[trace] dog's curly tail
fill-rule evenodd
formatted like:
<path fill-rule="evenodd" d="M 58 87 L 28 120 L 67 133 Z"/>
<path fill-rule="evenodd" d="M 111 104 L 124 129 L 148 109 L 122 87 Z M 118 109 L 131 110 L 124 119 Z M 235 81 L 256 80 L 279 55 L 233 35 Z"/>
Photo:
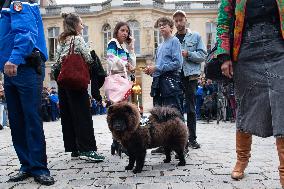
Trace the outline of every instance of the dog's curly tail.
<path fill-rule="evenodd" d="M 171 120 L 178 117 L 178 118 L 182 118 L 182 116 L 179 111 L 175 108 L 173 108 L 168 106 L 164 106 L 162 107 L 155 107 L 150 111 L 151 115 L 152 116 L 159 122 L 165 122 L 169 120 Z"/>

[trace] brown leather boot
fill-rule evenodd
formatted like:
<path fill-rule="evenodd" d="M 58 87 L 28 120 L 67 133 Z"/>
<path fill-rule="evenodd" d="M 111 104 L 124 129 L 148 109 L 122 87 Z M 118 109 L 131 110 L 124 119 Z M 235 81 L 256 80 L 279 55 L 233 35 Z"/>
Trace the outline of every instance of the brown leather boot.
<path fill-rule="evenodd" d="M 279 158 L 279 162 L 280 162 L 278 169 L 279 170 L 280 182 L 282 186 L 283 189 L 284 187 L 284 138 L 277 138 L 276 140 L 276 144 Z"/>
<path fill-rule="evenodd" d="M 231 177 L 234 179 L 239 180 L 243 178 L 244 176 L 244 171 L 248 164 L 249 159 L 251 155 L 250 153 L 251 149 L 252 140 L 252 136 L 253 135 L 238 131 L 236 133 L 236 145 L 237 161 L 235 166 L 231 174 Z"/>

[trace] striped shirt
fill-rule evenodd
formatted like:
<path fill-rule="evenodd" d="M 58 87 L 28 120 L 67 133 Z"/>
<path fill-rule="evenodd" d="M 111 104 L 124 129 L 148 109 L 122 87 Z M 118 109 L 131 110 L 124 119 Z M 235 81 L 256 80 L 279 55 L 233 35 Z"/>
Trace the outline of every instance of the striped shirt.
<path fill-rule="evenodd" d="M 136 66 L 136 57 L 134 53 L 132 52 L 129 53 L 127 49 L 125 44 L 121 44 L 116 40 L 118 39 L 112 38 L 108 44 L 107 54 L 108 72 L 110 74 L 116 74 L 125 75 L 126 71 L 126 66 L 128 62 L 134 67 Z"/>

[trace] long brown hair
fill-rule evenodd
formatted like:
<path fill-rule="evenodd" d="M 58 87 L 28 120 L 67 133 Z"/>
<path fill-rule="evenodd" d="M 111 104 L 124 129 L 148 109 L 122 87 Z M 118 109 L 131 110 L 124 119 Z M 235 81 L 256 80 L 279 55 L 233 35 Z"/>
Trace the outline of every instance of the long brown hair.
<path fill-rule="evenodd" d="M 78 25 L 80 20 L 80 16 L 78 14 L 74 13 L 62 13 L 61 15 L 64 20 L 63 21 L 63 25 L 64 31 L 60 34 L 58 39 L 61 44 L 68 36 L 77 35 L 78 35 L 77 31 L 76 30 L 77 25 Z"/>
<path fill-rule="evenodd" d="M 130 35 L 130 28 L 127 22 L 118 22 L 115 27 L 114 30 L 113 34 L 113 38 L 116 38 L 117 39 L 118 32 L 121 27 L 123 26 L 127 26 L 128 30 L 129 30 L 128 35 Z"/>

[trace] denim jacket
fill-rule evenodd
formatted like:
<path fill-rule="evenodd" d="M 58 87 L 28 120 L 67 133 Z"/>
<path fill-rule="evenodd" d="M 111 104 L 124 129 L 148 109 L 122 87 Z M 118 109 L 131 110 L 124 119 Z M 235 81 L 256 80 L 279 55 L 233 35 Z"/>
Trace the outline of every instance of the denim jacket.
<path fill-rule="evenodd" d="M 184 76 L 200 75 L 201 73 L 201 63 L 204 62 L 207 55 L 207 52 L 204 44 L 199 33 L 195 32 L 191 32 L 190 29 L 187 29 L 187 32 L 185 36 L 181 45 L 182 49 L 188 51 L 188 57 L 183 57 L 183 68 Z"/>

